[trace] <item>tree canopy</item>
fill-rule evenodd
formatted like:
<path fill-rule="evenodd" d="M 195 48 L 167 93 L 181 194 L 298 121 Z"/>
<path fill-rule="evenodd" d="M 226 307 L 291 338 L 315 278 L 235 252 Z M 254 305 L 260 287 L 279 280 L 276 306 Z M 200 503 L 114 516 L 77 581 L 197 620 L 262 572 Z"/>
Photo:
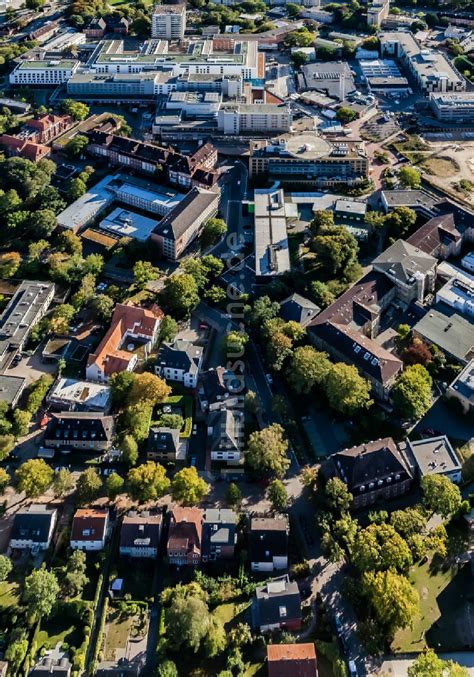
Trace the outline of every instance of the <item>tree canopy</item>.
<path fill-rule="evenodd" d="M 432 390 L 432 379 L 426 368 L 419 364 L 407 366 L 398 378 L 392 390 L 392 395 L 395 407 L 399 414 L 404 418 L 409 420 L 413 420 L 421 418 L 431 406 Z"/>
<path fill-rule="evenodd" d="M 174 477 L 172 482 L 171 491 L 174 500 L 185 505 L 197 505 L 211 489 L 204 479 L 200 478 L 195 467 L 186 467 L 179 471 Z"/>
<path fill-rule="evenodd" d="M 127 477 L 127 481 L 130 493 L 133 499 L 145 502 L 151 500 L 156 500 L 168 492 L 171 483 L 166 474 L 165 468 L 161 465 L 152 461 L 150 461 L 129 470 Z"/>
<path fill-rule="evenodd" d="M 279 477 L 283 477 L 290 465 L 290 460 L 287 454 L 288 450 L 288 443 L 284 435 L 284 429 L 278 424 L 274 424 L 261 430 L 251 433 L 248 440 L 248 448 L 246 454 L 246 460 L 250 467 L 261 472 L 273 474 Z"/>
<path fill-rule="evenodd" d="M 16 470 L 15 475 L 17 482 L 18 490 L 24 492 L 28 497 L 33 498 L 41 496 L 51 485 L 53 481 L 54 473 L 51 467 L 42 459 L 31 459 L 26 461 Z"/>
<path fill-rule="evenodd" d="M 434 474 L 436 475 L 426 475 L 421 480 L 421 486 L 423 493 L 423 503 L 428 510 L 446 517 L 456 512 L 461 508 L 462 498 L 459 487 L 452 482 L 449 478 L 443 475 Z"/>
<path fill-rule="evenodd" d="M 25 579 L 23 595 L 24 602 L 27 604 L 30 615 L 37 618 L 49 615 L 57 601 L 60 589 L 57 578 L 54 572 L 47 570 L 44 565 L 39 569 L 35 570 Z"/>

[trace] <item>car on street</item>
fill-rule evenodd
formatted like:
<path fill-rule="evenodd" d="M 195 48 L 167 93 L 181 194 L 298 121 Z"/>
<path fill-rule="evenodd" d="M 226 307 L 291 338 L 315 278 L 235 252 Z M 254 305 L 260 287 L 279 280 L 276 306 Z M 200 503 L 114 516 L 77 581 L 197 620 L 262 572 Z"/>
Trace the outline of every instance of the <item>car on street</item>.
<path fill-rule="evenodd" d="M 193 456 L 191 459 L 191 466 L 194 467 L 196 466 L 197 458 Z"/>
<path fill-rule="evenodd" d="M 358 672 L 354 661 L 353 660 L 349 660 L 351 661 L 348 661 L 348 665 L 349 673 L 350 677 L 358 677 Z"/>
<path fill-rule="evenodd" d="M 265 376 L 266 379 L 268 384 L 271 385 L 273 384 L 273 378 L 271 374 L 267 373 Z"/>

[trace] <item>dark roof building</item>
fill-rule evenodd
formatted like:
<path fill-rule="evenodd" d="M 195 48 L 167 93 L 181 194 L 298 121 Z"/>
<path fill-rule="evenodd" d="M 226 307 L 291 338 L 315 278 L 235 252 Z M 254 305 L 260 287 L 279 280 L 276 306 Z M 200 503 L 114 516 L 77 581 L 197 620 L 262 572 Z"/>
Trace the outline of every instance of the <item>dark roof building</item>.
<path fill-rule="evenodd" d="M 277 517 L 252 518 L 249 533 L 249 552 L 252 571 L 266 571 L 283 570 L 288 568 L 288 548 L 289 526 L 288 517 L 281 515 Z"/>
<path fill-rule="evenodd" d="M 245 386 L 244 376 L 233 371 L 220 366 L 220 367 L 210 369 L 200 375 L 199 397 L 203 410 L 210 411 L 226 406 L 231 402 L 235 402 L 237 397 L 243 397 Z"/>
<path fill-rule="evenodd" d="M 10 537 L 10 548 L 17 549 L 36 548 L 40 550 L 45 550 L 49 547 L 57 518 L 57 511 L 54 509 L 48 509 L 45 505 L 33 504 L 27 508 L 19 511 L 15 514 L 13 525 Z"/>
<path fill-rule="evenodd" d="M 437 346 L 445 353 L 464 366 L 474 357 L 474 317 L 465 317 L 457 313 L 455 309 L 440 301 L 430 308 L 426 314 L 421 318 L 413 328 L 413 334 L 426 342 Z"/>
<path fill-rule="evenodd" d="M 170 563 L 180 566 L 186 565 L 195 566 L 199 565 L 201 558 L 203 512 L 201 509 L 194 507 L 175 507 L 171 512 L 167 549 L 168 559 Z"/>
<path fill-rule="evenodd" d="M 0 401 L 7 402 L 10 407 L 15 407 L 26 385 L 26 377 L 12 376 L 13 375 L 2 374 L 0 377 Z"/>
<path fill-rule="evenodd" d="M 100 413 L 78 412 L 62 412 L 57 414 L 52 413 L 45 437 L 45 445 L 51 447 L 67 447 L 89 449 L 106 449 L 111 446 L 114 433 L 114 420 L 112 416 L 106 416 Z"/>
<path fill-rule="evenodd" d="M 120 554 L 140 558 L 157 557 L 161 534 L 162 515 L 145 511 L 141 513 L 131 512 L 124 516 L 120 533 Z"/>
<path fill-rule="evenodd" d="M 304 297 L 296 293 L 294 293 L 280 303 L 280 316 L 287 322 L 292 321 L 300 323 L 304 327 L 321 311 L 320 307 Z"/>
<path fill-rule="evenodd" d="M 28 673 L 29 677 L 69 677 L 72 669 L 72 665 L 66 657 L 64 657 L 58 660 L 47 657 L 45 657 L 38 662 Z"/>
<path fill-rule="evenodd" d="M 316 653 L 314 643 L 297 643 L 295 644 L 267 644 L 267 653 L 268 677 L 317 677 L 318 673 L 317 668 Z"/>
<path fill-rule="evenodd" d="M 338 477 L 346 484 L 349 491 L 353 496 L 353 507 L 357 509 L 374 503 L 379 500 L 387 500 L 401 495 L 410 489 L 413 479 L 413 474 L 407 459 L 393 439 L 389 437 L 340 451 L 330 456 L 321 468 L 325 478 Z"/>
<path fill-rule="evenodd" d="M 277 629 L 298 630 L 301 626 L 301 598 L 297 582 L 290 582 L 288 575 L 276 578 L 257 588 L 252 603 L 251 612 L 253 628 L 263 633 Z"/>
<path fill-rule="evenodd" d="M 220 559 L 229 559 L 233 557 L 237 538 L 237 515 L 232 509 L 218 509 L 210 508 L 205 511 L 204 516 L 202 536 L 202 558 L 203 562 L 219 560 Z"/>
<path fill-rule="evenodd" d="M 155 371 L 158 375 L 167 380 L 178 381 L 183 382 L 186 387 L 196 387 L 198 375 L 202 360 L 203 349 L 190 341 L 177 339 L 172 343 L 162 343 L 155 364 Z"/>
<path fill-rule="evenodd" d="M 179 460 L 184 460 L 186 457 L 186 450 L 183 444 L 182 449 L 179 441 L 179 430 L 165 427 L 151 427 L 149 433 L 147 443 L 147 459 L 152 460 L 156 460 L 162 462 L 173 462 Z"/>
<path fill-rule="evenodd" d="M 454 214 L 450 213 L 443 215 L 434 217 L 430 219 L 410 236 L 406 241 L 410 244 L 427 253 L 439 259 L 445 259 L 449 256 L 456 255 L 460 252 L 460 248 L 462 243 L 462 235 L 455 225 Z"/>
<path fill-rule="evenodd" d="M 376 395 L 382 399 L 387 399 L 391 388 L 397 376 L 403 370 L 403 362 L 376 342 L 373 338 L 382 312 L 395 297 L 396 287 L 385 274 L 371 271 L 314 318 L 308 325 L 310 340 L 319 348 L 327 351 L 336 359 L 355 365 L 364 377 L 370 380 Z"/>

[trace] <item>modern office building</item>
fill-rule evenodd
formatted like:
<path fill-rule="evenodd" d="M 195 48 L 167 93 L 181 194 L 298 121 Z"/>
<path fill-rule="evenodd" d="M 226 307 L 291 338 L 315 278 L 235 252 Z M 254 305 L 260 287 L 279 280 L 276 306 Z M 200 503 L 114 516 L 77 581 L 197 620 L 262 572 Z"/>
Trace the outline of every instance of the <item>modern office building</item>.
<path fill-rule="evenodd" d="M 251 142 L 250 151 L 249 166 L 251 178 L 264 177 L 272 180 L 279 181 L 283 184 L 304 189 L 318 186 L 322 187 L 336 185 L 340 183 L 353 185 L 368 177 L 369 164 L 364 142 L 347 140 L 332 142 L 322 138 L 315 132 L 306 132 L 290 137 L 280 137 L 277 142 L 261 141 Z"/>
<path fill-rule="evenodd" d="M 25 86 L 29 85 L 38 86 L 47 86 L 52 87 L 67 82 L 79 68 L 80 62 L 76 60 L 25 61 L 19 63 L 9 75 L 9 79 L 10 85 L 20 85 Z"/>
<path fill-rule="evenodd" d="M 430 94 L 430 102 L 431 108 L 436 118 L 441 121 L 457 123 L 470 123 L 474 122 L 474 91 L 465 91 L 467 92 L 433 93 Z"/>
<path fill-rule="evenodd" d="M 372 26 L 380 27 L 383 21 L 388 17 L 390 9 L 390 0 L 373 0 L 373 2 L 368 6 L 367 11 L 367 25 Z"/>
<path fill-rule="evenodd" d="M 287 104 L 236 104 L 223 104 L 220 108 L 217 116 L 218 130 L 225 134 L 236 135 L 255 132 L 259 133 L 264 132 L 272 135 L 276 133 L 286 132 L 290 131 L 292 122 L 292 115 L 290 106 Z"/>
<path fill-rule="evenodd" d="M 421 91 L 425 93 L 434 92 L 458 92 L 466 90 L 466 81 L 449 60 L 441 51 L 422 48 L 410 31 L 383 32 L 379 36 L 382 57 L 386 56 L 398 58 L 409 71 L 416 81 Z"/>
<path fill-rule="evenodd" d="M 178 40 L 184 37 L 186 26 L 186 4 L 161 4 L 155 6 L 153 12 L 152 16 L 151 37 L 166 40 Z"/>
<path fill-rule="evenodd" d="M 287 230 L 288 222 L 297 218 L 297 206 L 291 203 L 285 203 L 284 189 L 275 189 L 256 189 L 254 197 L 255 209 L 254 214 L 255 236 L 254 244 L 255 248 L 255 272 L 257 280 L 261 282 L 289 272 L 291 268 Z"/>

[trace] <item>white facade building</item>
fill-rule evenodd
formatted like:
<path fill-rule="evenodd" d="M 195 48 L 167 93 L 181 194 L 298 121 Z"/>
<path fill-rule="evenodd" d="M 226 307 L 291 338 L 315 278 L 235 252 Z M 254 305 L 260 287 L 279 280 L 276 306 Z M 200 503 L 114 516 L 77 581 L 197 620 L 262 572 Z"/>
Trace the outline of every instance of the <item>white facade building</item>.
<path fill-rule="evenodd" d="M 263 104 L 229 104 L 221 106 L 218 115 L 218 129 L 225 134 L 234 135 L 251 132 L 268 133 L 286 132 L 291 130 L 292 116 L 290 107 L 287 105 Z"/>
<path fill-rule="evenodd" d="M 53 86 L 65 83 L 72 77 L 79 67 L 79 61 L 70 60 L 58 61 L 21 61 L 9 75 L 9 81 L 11 85 L 25 85 L 48 86 Z"/>
<path fill-rule="evenodd" d="M 178 5 L 156 5 L 153 11 L 151 33 L 152 38 L 156 38 L 168 40 L 175 40 L 184 38 L 186 26 L 186 4 Z"/>

